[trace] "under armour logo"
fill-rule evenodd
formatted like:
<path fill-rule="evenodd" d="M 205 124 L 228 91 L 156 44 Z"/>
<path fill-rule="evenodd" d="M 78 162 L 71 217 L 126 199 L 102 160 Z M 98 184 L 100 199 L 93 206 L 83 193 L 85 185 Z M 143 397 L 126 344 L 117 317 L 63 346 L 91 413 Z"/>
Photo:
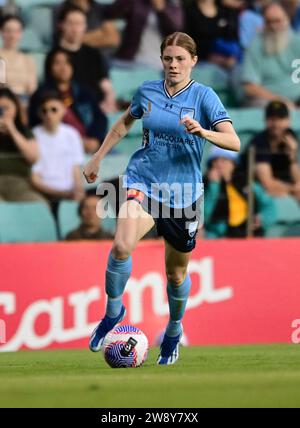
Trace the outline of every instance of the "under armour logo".
<path fill-rule="evenodd" d="M 173 108 L 173 104 L 170 104 L 166 103 L 165 108 L 165 109 L 169 108 L 172 109 Z"/>

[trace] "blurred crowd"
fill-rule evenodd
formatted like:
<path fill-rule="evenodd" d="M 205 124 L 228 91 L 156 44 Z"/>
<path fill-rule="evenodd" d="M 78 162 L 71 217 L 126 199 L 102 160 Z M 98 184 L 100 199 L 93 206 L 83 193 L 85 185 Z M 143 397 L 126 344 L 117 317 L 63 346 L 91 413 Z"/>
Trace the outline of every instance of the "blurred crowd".
<path fill-rule="evenodd" d="M 95 214 L 96 195 L 86 193 L 80 168 L 88 157 L 100 147 L 108 129 L 108 117 L 129 105 L 131 99 L 117 99 L 111 77 L 111 70 L 161 69 L 159 54 L 161 42 L 164 36 L 175 31 L 184 31 L 194 38 L 198 46 L 197 74 L 200 82 L 202 69 L 212 76 L 223 76 L 236 107 L 261 107 L 265 112 L 265 129 L 249 143 L 245 152 L 238 157 L 232 153 L 215 148 L 210 152 L 205 179 L 206 188 L 205 211 L 205 233 L 207 237 L 246 237 L 249 207 L 248 164 L 248 148 L 255 147 L 254 167 L 255 176 L 252 233 L 261 237 L 276 220 L 274 197 L 289 195 L 300 203 L 300 171 L 297 157 L 299 149 L 297 136 L 291 127 L 290 115 L 292 110 L 300 108 L 300 4 L 298 0 L 283 0 L 276 2 L 264 0 L 117 0 L 110 2 L 87 0 L 67 0 L 51 7 L 51 45 L 45 59 L 42 79 L 38 79 L 37 67 L 29 52 L 21 50 L 25 27 L 22 8 L 10 0 L 1 9 L 0 88 L 0 201 L 39 201 L 48 204 L 56 218 L 60 200 L 78 200 L 82 225 L 67 239 L 96 239 L 107 238 Z"/>

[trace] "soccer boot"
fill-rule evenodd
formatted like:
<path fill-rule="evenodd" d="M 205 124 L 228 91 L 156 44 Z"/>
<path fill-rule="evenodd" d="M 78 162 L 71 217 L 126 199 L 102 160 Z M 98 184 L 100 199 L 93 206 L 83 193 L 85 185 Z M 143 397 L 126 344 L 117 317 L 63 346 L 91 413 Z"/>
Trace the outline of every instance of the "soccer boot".
<path fill-rule="evenodd" d="M 89 346 L 90 350 L 93 352 L 99 352 L 103 343 L 105 337 L 108 333 L 110 331 L 119 323 L 123 320 L 126 314 L 126 309 L 124 305 L 122 305 L 122 308 L 119 315 L 115 318 L 111 318 L 106 315 L 105 316 L 98 325 L 93 332 L 90 339 Z"/>
<path fill-rule="evenodd" d="M 164 337 L 163 341 L 160 347 L 160 353 L 157 360 L 157 364 L 160 365 L 170 365 L 175 364 L 179 357 L 179 350 L 180 340 L 182 336 L 182 331 L 178 336 L 174 337 L 170 337 L 165 334 Z"/>

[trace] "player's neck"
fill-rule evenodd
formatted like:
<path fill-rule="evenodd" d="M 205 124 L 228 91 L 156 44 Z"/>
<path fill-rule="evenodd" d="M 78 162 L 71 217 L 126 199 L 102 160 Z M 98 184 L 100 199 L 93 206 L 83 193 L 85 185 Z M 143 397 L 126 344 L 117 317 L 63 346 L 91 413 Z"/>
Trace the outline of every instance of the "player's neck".
<path fill-rule="evenodd" d="M 166 87 L 168 91 L 168 92 L 171 96 L 187 86 L 190 83 L 191 79 L 189 76 L 187 79 L 179 83 L 175 83 L 171 82 L 166 79 L 165 81 L 166 83 Z"/>

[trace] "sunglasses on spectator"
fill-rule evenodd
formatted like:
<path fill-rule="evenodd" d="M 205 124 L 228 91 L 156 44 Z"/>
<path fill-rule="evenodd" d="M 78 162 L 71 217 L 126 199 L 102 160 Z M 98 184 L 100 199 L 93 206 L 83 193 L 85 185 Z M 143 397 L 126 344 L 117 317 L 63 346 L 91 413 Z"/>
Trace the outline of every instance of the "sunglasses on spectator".
<path fill-rule="evenodd" d="M 43 115 L 45 115 L 49 113 L 57 113 L 58 111 L 59 110 L 55 107 L 51 107 L 47 108 L 42 108 L 41 111 Z"/>

